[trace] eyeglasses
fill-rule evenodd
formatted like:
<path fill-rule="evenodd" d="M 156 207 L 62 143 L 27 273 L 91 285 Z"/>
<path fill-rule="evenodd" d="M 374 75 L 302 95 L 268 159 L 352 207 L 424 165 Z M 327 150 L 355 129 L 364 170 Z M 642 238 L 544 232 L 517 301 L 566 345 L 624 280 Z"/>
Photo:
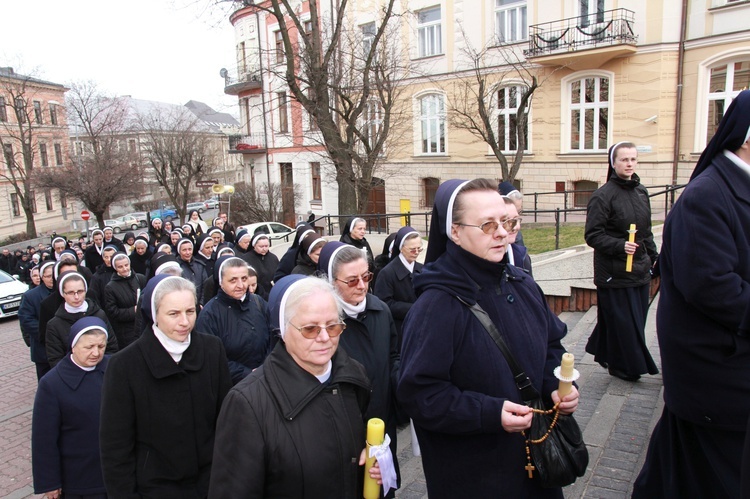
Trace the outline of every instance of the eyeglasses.
<path fill-rule="evenodd" d="M 325 329 L 329 337 L 338 337 L 346 328 L 346 323 L 337 323 L 327 324 L 323 326 L 315 324 L 312 324 L 299 327 L 290 322 L 289 324 L 299 331 L 302 335 L 304 337 L 308 339 L 313 339 L 317 338 L 321 331 Z"/>
<path fill-rule="evenodd" d="M 364 284 L 369 283 L 373 278 L 374 274 L 368 271 L 364 274 L 360 276 L 353 277 L 347 280 L 337 279 L 335 280 L 345 283 L 349 287 L 354 287 L 358 285 L 360 278 Z"/>
<path fill-rule="evenodd" d="M 514 232 L 519 229 L 522 218 L 517 216 L 517 218 L 507 219 L 500 222 L 494 221 L 495 220 L 485 222 L 480 225 L 475 225 L 460 223 L 456 223 L 456 225 L 463 226 L 480 228 L 485 234 L 493 234 L 501 224 L 505 230 L 509 232 Z"/>
<path fill-rule="evenodd" d="M 404 250 L 410 253 L 414 253 L 418 254 L 424 251 L 424 247 L 423 247 L 419 246 L 421 247 L 409 248 L 404 248 Z"/>
<path fill-rule="evenodd" d="M 84 290 L 71 290 L 73 291 L 68 291 L 64 292 L 64 295 L 69 296 L 74 296 L 85 295 L 86 291 Z"/>

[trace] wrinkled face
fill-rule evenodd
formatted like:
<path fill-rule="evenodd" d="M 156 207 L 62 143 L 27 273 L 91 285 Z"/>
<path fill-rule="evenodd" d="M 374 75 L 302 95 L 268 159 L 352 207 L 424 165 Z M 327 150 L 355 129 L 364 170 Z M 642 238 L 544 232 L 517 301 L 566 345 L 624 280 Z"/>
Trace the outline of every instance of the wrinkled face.
<path fill-rule="evenodd" d="M 613 167 L 619 178 L 626 180 L 630 180 L 633 174 L 637 165 L 637 150 L 634 148 L 621 147 L 617 149 L 613 163 Z"/>
<path fill-rule="evenodd" d="M 122 277 L 128 277 L 130 274 L 130 262 L 128 258 L 124 258 L 120 257 L 116 261 L 114 268 L 118 275 Z"/>
<path fill-rule="evenodd" d="M 193 294 L 187 290 L 181 291 L 174 291 L 163 296 L 156 313 L 156 324 L 163 333 L 171 339 L 180 342 L 184 342 L 188 337 L 194 326 L 196 318 L 196 307 Z"/>
<path fill-rule="evenodd" d="M 135 250 L 138 255 L 143 255 L 146 253 L 147 249 L 147 245 L 145 244 L 139 244 L 135 246 Z"/>
<path fill-rule="evenodd" d="M 214 247 L 214 243 L 213 239 L 207 239 L 203 244 L 203 248 L 201 251 L 202 254 L 208 258 L 210 258 L 212 254 Z"/>
<path fill-rule="evenodd" d="M 500 263 L 505 255 L 508 234 L 502 226 L 502 222 L 508 218 L 506 207 L 499 193 L 495 191 L 473 191 L 462 195 L 458 194 L 461 198 L 461 204 L 464 208 L 461 223 L 473 225 L 480 225 L 486 222 L 493 221 L 498 223 L 497 229 L 490 234 L 486 234 L 478 227 L 460 225 L 456 223 L 452 224 L 451 235 L 454 243 L 476 256 L 492 262 Z"/>
<path fill-rule="evenodd" d="M 41 280 L 38 269 L 33 269 L 30 274 L 30 276 L 32 283 L 36 286 L 40 285 Z"/>
<path fill-rule="evenodd" d="M 249 276 L 247 267 L 224 267 L 221 284 L 221 289 L 230 297 L 238 300 L 245 296 L 248 289 Z"/>
<path fill-rule="evenodd" d="M 400 252 L 409 263 L 413 263 L 417 258 L 422 250 L 423 246 L 422 241 L 420 237 L 416 237 L 408 240 L 404 243 L 400 251 Z"/>
<path fill-rule="evenodd" d="M 184 261 L 188 262 L 192 258 L 193 252 L 193 248 L 191 244 L 185 243 L 180 246 L 179 251 L 180 258 Z"/>
<path fill-rule="evenodd" d="M 106 348 L 106 336 L 104 333 L 93 332 L 82 335 L 72 348 L 71 352 L 75 363 L 82 367 L 94 367 L 103 359 Z"/>
<path fill-rule="evenodd" d="M 329 362 L 337 349 L 340 336 L 330 337 L 326 329 L 322 329 L 316 338 L 312 339 L 305 338 L 292 324 L 299 327 L 310 325 L 324 325 L 340 322 L 334 297 L 328 293 L 320 291 L 309 296 L 299 304 L 295 314 L 285 326 L 284 342 L 290 355 L 300 367 L 314 375 L 319 375 L 324 373 Z"/>
<path fill-rule="evenodd" d="M 352 305 L 356 305 L 362 302 L 365 298 L 368 288 L 368 284 L 361 278 L 368 273 L 368 262 L 363 258 L 339 266 L 338 273 L 335 277 L 333 284 L 338 294 L 342 300 Z M 349 281 L 356 278 L 356 285 L 349 287 L 347 283 L 341 281 Z"/>
<path fill-rule="evenodd" d="M 96 233 L 93 237 L 93 241 L 97 246 L 101 246 L 103 242 L 103 238 L 102 234 L 98 233 Z"/>
<path fill-rule="evenodd" d="M 112 250 L 105 250 L 102 255 L 103 260 L 106 266 L 111 267 L 111 260 L 112 256 L 116 253 Z"/>
<path fill-rule="evenodd" d="M 317 264 L 319 260 L 320 254 L 324 245 L 322 244 L 317 244 L 310 253 L 309 256 L 312 261 Z"/>
<path fill-rule="evenodd" d="M 211 237 L 215 246 L 218 246 L 222 241 L 222 234 L 218 231 L 211 234 Z"/>
<path fill-rule="evenodd" d="M 41 277 L 41 279 L 44 284 L 47 288 L 51 289 L 54 285 L 53 270 L 52 266 L 48 266 L 50 267 L 45 268 L 44 272 Z"/>
<path fill-rule="evenodd" d="M 249 236 L 244 237 L 238 241 L 237 246 L 241 248 L 244 251 L 246 251 L 250 243 L 251 239 Z"/>
<path fill-rule="evenodd" d="M 84 303 L 86 296 L 86 291 L 84 282 L 81 280 L 68 278 L 63 285 L 63 299 L 70 307 L 79 307 Z"/>
<path fill-rule="evenodd" d="M 507 215 L 508 219 L 514 219 L 519 217 L 519 214 L 515 204 L 506 204 Z M 515 243 L 518 234 L 520 230 L 520 222 L 512 231 L 508 231 L 508 243 L 511 244 Z"/>
<path fill-rule="evenodd" d="M 262 238 L 255 243 L 254 249 L 257 253 L 261 255 L 265 255 L 269 252 L 270 248 L 270 241 L 266 238 Z"/>
<path fill-rule="evenodd" d="M 354 228 L 350 232 L 352 239 L 359 240 L 363 239 L 365 237 L 366 227 L 366 221 L 360 221 L 355 224 Z"/>
<path fill-rule="evenodd" d="M 253 295 L 256 291 L 258 286 L 257 277 L 258 276 L 249 276 L 248 279 L 248 289 Z"/>
<path fill-rule="evenodd" d="M 102 232 L 104 232 L 104 237 L 107 241 L 111 240 L 113 235 L 113 231 L 110 229 L 106 229 Z"/>

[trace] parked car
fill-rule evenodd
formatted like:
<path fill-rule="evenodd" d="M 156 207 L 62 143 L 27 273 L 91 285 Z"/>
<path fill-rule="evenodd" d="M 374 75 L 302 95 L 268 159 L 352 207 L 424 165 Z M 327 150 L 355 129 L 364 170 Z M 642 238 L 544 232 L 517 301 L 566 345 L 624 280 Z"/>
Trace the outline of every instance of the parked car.
<path fill-rule="evenodd" d="M 30 286 L 18 280 L 4 271 L 0 271 L 0 319 L 17 315 L 23 293 L 27 291 Z"/>
<path fill-rule="evenodd" d="M 204 201 L 205 206 L 206 205 L 207 209 L 218 209 L 219 207 L 219 203 L 218 199 L 214 198 L 210 198 Z"/>
<path fill-rule="evenodd" d="M 288 236 L 294 232 L 294 229 L 284 224 L 273 222 L 260 222 L 238 227 L 237 231 L 243 229 L 247 229 L 249 234 L 254 234 L 258 231 L 262 231 L 268 234 L 271 240 L 283 239 L 288 240 Z"/>
<path fill-rule="evenodd" d="M 141 222 L 137 218 L 130 215 L 123 215 L 125 216 L 118 217 L 114 219 L 119 224 L 117 225 L 122 231 L 133 230 L 137 230 L 141 226 Z M 114 225 L 113 230 L 114 232 Z"/>
<path fill-rule="evenodd" d="M 105 219 L 104 222 L 105 226 L 111 227 L 114 233 L 118 234 L 125 231 L 132 230 L 136 230 L 138 227 L 138 223 L 136 219 L 128 219 L 124 220 L 114 219 Z M 98 224 L 89 227 L 89 236 L 93 230 L 99 229 Z"/>
<path fill-rule="evenodd" d="M 196 210 L 200 212 L 198 213 L 202 213 L 208 209 L 207 205 L 203 202 L 193 202 L 186 205 L 186 209 L 188 213 L 193 210 Z"/>
<path fill-rule="evenodd" d="M 131 217 L 136 219 L 137 220 L 140 227 L 144 228 L 148 226 L 147 213 L 148 212 L 133 212 L 135 213 L 130 213 L 125 215 L 125 217 Z"/>
<path fill-rule="evenodd" d="M 156 209 L 150 212 L 150 218 L 153 219 L 158 217 L 165 221 L 171 221 L 178 216 L 174 209 L 168 207 L 163 210 Z"/>

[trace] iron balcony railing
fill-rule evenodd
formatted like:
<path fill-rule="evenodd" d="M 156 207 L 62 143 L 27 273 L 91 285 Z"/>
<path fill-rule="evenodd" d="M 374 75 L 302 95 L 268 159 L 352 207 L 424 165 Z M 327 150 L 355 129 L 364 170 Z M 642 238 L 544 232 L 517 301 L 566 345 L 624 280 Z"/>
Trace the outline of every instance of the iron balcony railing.
<path fill-rule="evenodd" d="M 223 69 L 221 73 L 225 81 L 225 93 L 229 92 L 242 90 L 252 88 L 261 88 L 261 76 L 260 69 L 249 66 L 241 67 L 236 71 Z"/>
<path fill-rule="evenodd" d="M 634 31 L 634 12 L 623 8 L 611 10 L 599 12 L 586 16 L 579 16 L 556 21 L 529 26 L 529 48 L 523 52 L 528 57 L 536 57 L 558 53 L 608 46 L 624 44 L 634 44 L 638 41 Z"/>
<path fill-rule="evenodd" d="M 245 152 L 261 151 L 266 150 L 265 137 L 263 133 L 254 133 L 256 134 L 244 135 L 231 135 L 228 137 L 229 147 L 230 151 Z"/>

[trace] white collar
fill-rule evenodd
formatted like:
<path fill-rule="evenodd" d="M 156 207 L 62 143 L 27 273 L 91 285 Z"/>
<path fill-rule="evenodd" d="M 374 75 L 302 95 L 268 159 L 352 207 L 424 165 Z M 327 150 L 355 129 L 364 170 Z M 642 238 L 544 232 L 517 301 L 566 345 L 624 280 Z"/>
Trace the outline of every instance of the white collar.
<path fill-rule="evenodd" d="M 744 161 L 734 153 L 726 149 L 724 152 L 725 157 L 726 157 L 736 165 L 750 177 L 750 165 Z"/>
<path fill-rule="evenodd" d="M 409 263 L 403 255 L 403 254 L 399 253 L 398 257 L 402 263 L 407 269 L 411 273 L 415 272 L 414 271 L 414 266 L 415 262 L 413 262 Z"/>
<path fill-rule="evenodd" d="M 513 250 L 512 249 L 512 244 L 509 243 L 506 248 L 506 252 L 508 255 L 508 263 L 511 265 L 515 266 Z"/>
<path fill-rule="evenodd" d="M 356 305 L 352 305 L 348 303 L 343 300 L 340 300 L 343 309 L 346 315 L 351 318 L 355 319 L 364 311 L 366 307 L 366 303 L 367 299 L 365 294 L 365 297 L 362 302 Z"/>
<path fill-rule="evenodd" d="M 189 335 L 185 341 L 179 342 L 170 338 L 164 333 L 154 324 L 152 329 L 156 337 L 175 362 L 179 363 L 184 353 L 190 345 L 191 341 L 191 335 Z"/>
<path fill-rule="evenodd" d="M 77 307 L 73 307 L 68 304 L 64 301 L 64 307 L 67 312 L 72 313 L 79 313 L 83 312 L 83 313 L 87 312 L 88 308 L 88 302 L 84 300 L 83 304 L 81 306 Z"/>
<path fill-rule="evenodd" d="M 323 374 L 319 375 L 315 375 L 315 376 L 319 381 L 320 383 L 324 383 L 328 381 L 328 379 L 330 379 L 332 368 L 332 362 L 333 361 L 329 360 L 327 365 L 326 370 Z"/>

